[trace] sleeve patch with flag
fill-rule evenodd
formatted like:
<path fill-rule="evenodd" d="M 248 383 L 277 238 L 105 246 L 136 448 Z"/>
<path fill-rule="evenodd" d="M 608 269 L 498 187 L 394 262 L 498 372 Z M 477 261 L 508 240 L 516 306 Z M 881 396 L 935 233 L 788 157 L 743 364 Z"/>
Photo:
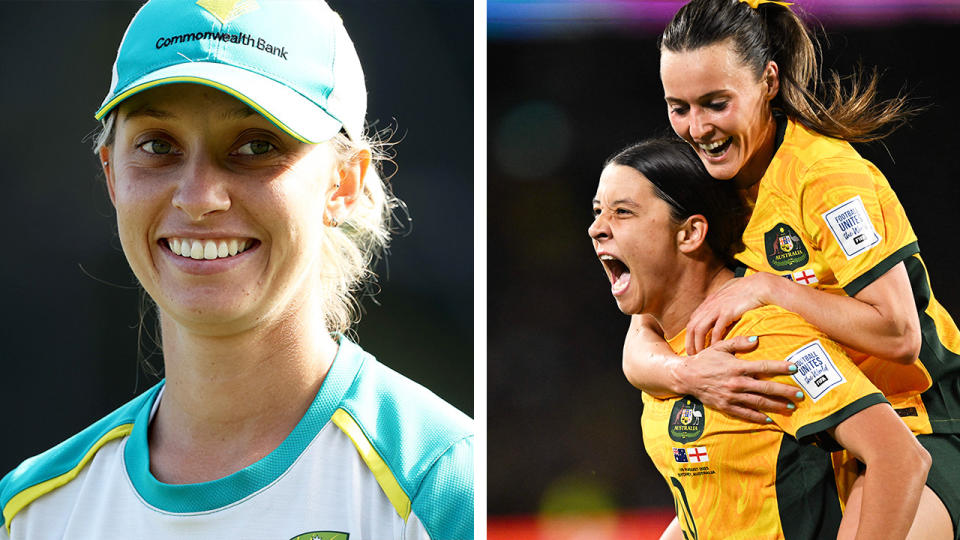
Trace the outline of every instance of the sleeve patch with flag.
<path fill-rule="evenodd" d="M 846 382 L 846 380 L 822 345 L 820 341 L 816 340 L 791 353 L 785 360 L 795 363 L 798 372 L 792 377 L 800 386 L 815 402 L 834 388 Z"/>
<path fill-rule="evenodd" d="M 827 226 L 846 256 L 848 260 L 866 251 L 880 243 L 881 237 L 876 231 L 864 206 L 861 197 L 858 195 L 822 214 Z"/>

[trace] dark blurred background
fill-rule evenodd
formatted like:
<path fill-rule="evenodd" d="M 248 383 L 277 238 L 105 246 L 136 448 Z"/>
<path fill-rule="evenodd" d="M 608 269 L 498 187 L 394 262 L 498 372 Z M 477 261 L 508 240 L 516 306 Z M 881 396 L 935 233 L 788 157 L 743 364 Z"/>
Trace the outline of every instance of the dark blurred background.
<path fill-rule="evenodd" d="M 591 222 L 591 202 L 604 159 L 630 142 L 670 132 L 658 73 L 659 57 L 655 39 L 683 1 L 628 2 L 603 0 L 568 2 L 494 0 L 488 3 L 488 310 L 488 508 L 490 515 L 573 513 L 663 507 L 672 516 L 672 499 L 644 450 L 640 433 L 641 395 L 621 375 L 621 347 L 629 319 L 619 312 L 585 230 Z M 950 2 L 797 1 L 798 6 L 812 12 L 829 34 L 823 65 L 849 75 L 858 62 L 883 70 L 881 95 L 892 98 L 903 87 L 930 109 L 881 144 L 857 147 L 887 175 L 908 212 L 930 271 L 934 293 L 956 319 L 960 314 L 960 286 L 957 282 L 960 177 L 955 130 L 960 113 L 960 79 L 954 54 L 960 7 Z M 579 537 L 604 538 L 595 528 Z M 520 538 L 519 533 L 505 534 L 501 538 Z"/>
<path fill-rule="evenodd" d="M 0 409 L 5 419 L 0 440 L 0 474 L 75 433 L 152 385 L 157 380 L 138 372 L 139 292 L 119 245 L 113 212 L 87 135 L 97 127 L 93 115 L 107 91 L 116 50 L 128 22 L 142 1 L 32 1 L 0 1 L 0 101 L 5 107 L 0 140 L 6 158 L 2 173 L 5 190 L 0 202 L 8 248 L 0 259 L 3 312 L 0 333 L 6 351 L 0 353 Z M 467 0 L 329 0 L 341 15 L 357 48 L 366 75 L 369 98 L 367 119 L 379 128 L 394 126 L 398 169 L 392 181 L 396 194 L 407 203 L 413 220 L 395 240 L 389 257 L 378 265 L 382 289 L 375 297 L 380 306 L 364 298 L 366 312 L 356 329 L 360 344 L 384 363 L 423 384 L 466 413 L 473 415 L 473 153 L 473 5 Z M 145 337 L 140 347 L 144 354 L 157 350 Z"/>

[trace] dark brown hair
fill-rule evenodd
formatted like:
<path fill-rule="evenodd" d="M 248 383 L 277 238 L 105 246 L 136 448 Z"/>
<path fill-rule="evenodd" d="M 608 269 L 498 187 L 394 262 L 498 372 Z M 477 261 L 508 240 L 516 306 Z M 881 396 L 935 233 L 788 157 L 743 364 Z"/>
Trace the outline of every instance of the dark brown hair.
<path fill-rule="evenodd" d="M 696 214 L 703 215 L 708 224 L 706 239 L 707 244 L 715 256 L 727 265 L 735 265 L 733 255 L 744 247 L 741 240 L 748 213 L 733 182 L 716 181 L 706 170 L 702 162 L 690 145 L 675 136 L 649 139 L 629 146 L 619 151 L 606 160 L 604 167 L 613 164 L 631 167 L 643 175 L 652 184 L 656 196 L 670 205 L 672 221 L 678 224 Z"/>
<path fill-rule="evenodd" d="M 659 41 L 660 51 L 683 52 L 729 40 L 744 64 L 753 69 L 759 80 L 768 62 L 775 61 L 779 69 L 780 91 L 771 104 L 808 128 L 821 134 L 851 142 L 866 142 L 882 139 L 901 126 L 920 110 L 902 93 L 892 99 L 880 100 L 877 94 L 879 75 L 875 68 L 867 72 L 858 68 L 853 75 L 845 78 L 831 70 L 827 80 L 823 79 L 819 67 L 820 45 L 816 37 L 791 8 L 770 2 L 761 4 L 755 9 L 738 0 L 693 0 L 681 8 L 668 25 Z"/>

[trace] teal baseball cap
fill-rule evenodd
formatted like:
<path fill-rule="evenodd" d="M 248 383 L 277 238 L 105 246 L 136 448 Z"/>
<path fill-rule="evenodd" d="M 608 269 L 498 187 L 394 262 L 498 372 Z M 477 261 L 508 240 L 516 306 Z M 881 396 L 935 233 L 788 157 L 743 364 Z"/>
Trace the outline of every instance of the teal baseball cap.
<path fill-rule="evenodd" d="M 109 92 L 94 117 L 102 121 L 119 103 L 140 92 L 163 84 L 192 83 L 206 85 L 230 94 L 261 114 L 290 135 L 304 142 L 317 143 L 329 140 L 343 128 L 353 141 L 362 137 L 366 107 L 366 90 L 359 58 L 339 16 L 322 0 L 151 0 L 142 6 L 129 25 L 119 47 Z"/>

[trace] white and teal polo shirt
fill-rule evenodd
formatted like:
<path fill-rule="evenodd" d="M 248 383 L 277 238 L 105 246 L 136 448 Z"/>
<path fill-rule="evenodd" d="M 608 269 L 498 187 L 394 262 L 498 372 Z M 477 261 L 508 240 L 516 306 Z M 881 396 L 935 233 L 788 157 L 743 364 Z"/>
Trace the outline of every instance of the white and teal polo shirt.
<path fill-rule="evenodd" d="M 0 481 L 0 540 L 121 538 L 154 539 L 274 539 L 373 540 L 404 539 L 461 540 L 473 538 L 473 428 L 471 419 L 421 386 L 390 370 L 349 340 L 341 336 L 339 352 L 311 407 L 286 439 L 270 454 L 248 467 L 219 480 L 195 484 L 177 485 L 161 483 L 149 472 L 148 425 L 159 401 L 163 382 L 60 445 L 26 461 Z"/>

